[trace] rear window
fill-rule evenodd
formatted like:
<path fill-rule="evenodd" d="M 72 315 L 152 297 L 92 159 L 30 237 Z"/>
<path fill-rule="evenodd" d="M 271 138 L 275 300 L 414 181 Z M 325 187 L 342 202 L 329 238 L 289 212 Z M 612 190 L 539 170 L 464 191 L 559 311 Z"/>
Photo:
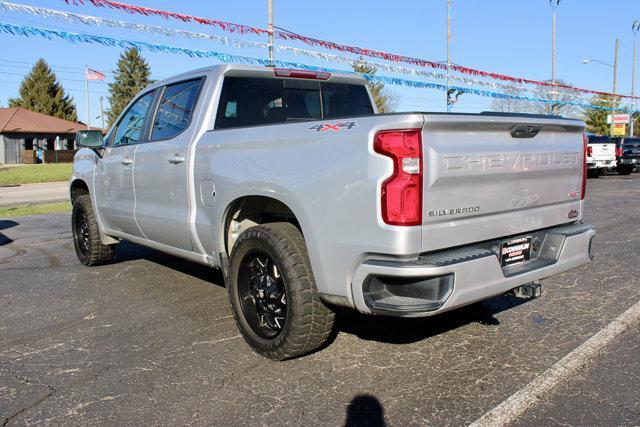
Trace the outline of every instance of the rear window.
<path fill-rule="evenodd" d="M 610 143 L 612 142 L 610 137 L 606 136 L 589 136 L 588 139 L 588 143 L 592 144 L 595 143 Z"/>
<path fill-rule="evenodd" d="M 321 82 L 312 80 L 238 77 L 225 77 L 216 118 L 215 128 L 219 129 L 280 123 L 329 118 L 365 115 L 373 114 L 373 109 L 365 86 L 348 84 Z"/>
<path fill-rule="evenodd" d="M 625 138 L 623 142 L 623 145 L 640 145 L 640 138 Z"/>

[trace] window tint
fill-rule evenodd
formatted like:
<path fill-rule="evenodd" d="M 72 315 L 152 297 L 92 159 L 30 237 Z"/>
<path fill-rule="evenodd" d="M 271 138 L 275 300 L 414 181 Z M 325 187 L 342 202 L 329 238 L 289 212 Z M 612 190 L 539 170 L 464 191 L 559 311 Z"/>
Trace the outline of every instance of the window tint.
<path fill-rule="evenodd" d="M 231 77 L 225 77 L 216 120 L 216 128 L 228 128 L 280 122 L 284 120 L 284 95 L 282 81 L 275 79 L 262 79 Z"/>
<path fill-rule="evenodd" d="M 611 143 L 611 141 L 610 137 L 606 136 L 589 136 L 588 139 L 588 143 Z"/>
<path fill-rule="evenodd" d="M 365 86 L 330 83 L 323 83 L 323 105 L 325 118 L 335 118 L 349 116 L 366 115 L 373 114 L 373 109 L 367 92 Z"/>
<path fill-rule="evenodd" d="M 259 125 L 326 118 L 333 118 L 360 115 L 372 114 L 373 110 L 365 86 L 357 85 L 327 83 L 309 80 L 232 77 L 225 77 L 217 114 L 215 128 L 228 128 Z"/>
<path fill-rule="evenodd" d="M 170 139 L 179 134 L 188 127 L 199 92 L 202 80 L 198 79 L 167 86 L 160 101 L 151 136 L 151 140 L 157 140 Z"/>
<path fill-rule="evenodd" d="M 146 94 L 134 103 L 124 116 L 119 123 L 115 132 L 113 143 L 114 146 L 125 145 L 139 142 L 146 114 L 152 101 L 153 101 L 155 90 Z"/>

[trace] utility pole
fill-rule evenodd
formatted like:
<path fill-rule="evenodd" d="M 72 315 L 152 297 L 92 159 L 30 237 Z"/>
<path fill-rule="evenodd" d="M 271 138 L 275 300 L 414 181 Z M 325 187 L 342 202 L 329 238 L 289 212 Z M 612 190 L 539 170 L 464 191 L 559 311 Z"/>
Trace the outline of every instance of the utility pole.
<path fill-rule="evenodd" d="M 99 98 L 100 104 L 100 108 L 101 126 L 102 124 L 101 129 L 104 130 L 105 128 L 104 116 L 103 103 L 103 96 L 100 96 Z"/>
<path fill-rule="evenodd" d="M 637 56 L 636 55 L 636 41 L 637 35 L 640 30 L 640 20 L 635 20 L 632 25 L 633 41 L 633 49 L 632 72 L 631 90 L 633 110 L 637 110 L 637 101 L 635 97 L 635 87 L 636 65 Z M 635 122 L 634 113 L 630 113 L 630 126 L 629 137 L 634 137 L 634 132 Z"/>
<path fill-rule="evenodd" d="M 273 66 L 274 56 L 274 41 L 273 18 L 273 0 L 268 0 L 268 47 L 269 61 L 271 66 Z"/>
<path fill-rule="evenodd" d="M 556 104 L 555 106 L 556 94 L 556 12 L 561 0 L 549 0 L 550 5 L 552 9 L 552 13 L 553 17 L 552 22 L 552 67 L 551 73 L 552 87 L 552 101 L 555 101 L 552 105 L 552 110 L 555 115 Z"/>
<path fill-rule="evenodd" d="M 85 64 L 85 88 L 86 96 L 87 118 L 87 129 L 90 129 L 91 114 L 90 111 L 89 89 L 88 70 L 88 64 Z"/>
<path fill-rule="evenodd" d="M 617 81 L 618 59 L 619 43 L 619 39 L 616 38 L 615 43 L 614 59 L 613 70 L 613 89 L 612 106 L 615 110 L 616 97 L 617 89 Z M 613 118 L 616 112 L 612 109 L 612 117 L 610 131 L 612 137 L 614 133 L 615 124 Z"/>
<path fill-rule="evenodd" d="M 447 104 L 447 112 L 451 112 L 453 104 L 450 100 L 450 80 L 451 58 L 451 0 L 447 0 L 447 77 L 446 82 L 447 90 L 446 94 Z"/>

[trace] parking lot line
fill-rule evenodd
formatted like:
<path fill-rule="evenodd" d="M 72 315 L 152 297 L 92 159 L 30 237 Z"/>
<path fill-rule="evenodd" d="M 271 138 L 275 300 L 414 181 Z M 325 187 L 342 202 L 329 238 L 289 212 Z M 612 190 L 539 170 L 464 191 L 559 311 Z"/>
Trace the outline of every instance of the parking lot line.
<path fill-rule="evenodd" d="M 586 367 L 593 360 L 595 355 L 604 349 L 610 342 L 636 324 L 640 323 L 640 300 L 602 329 L 531 382 L 475 421 L 469 425 L 475 427 L 487 426 L 506 425 L 514 422 L 528 410 L 538 403 L 551 389 L 563 381 L 569 378 L 577 371 Z"/>

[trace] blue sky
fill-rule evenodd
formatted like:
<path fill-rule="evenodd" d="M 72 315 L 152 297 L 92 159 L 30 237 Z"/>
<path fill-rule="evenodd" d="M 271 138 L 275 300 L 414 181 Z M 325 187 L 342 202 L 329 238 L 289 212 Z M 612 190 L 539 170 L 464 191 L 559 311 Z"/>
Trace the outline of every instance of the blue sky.
<path fill-rule="evenodd" d="M 446 0 L 352 1 L 325 0 L 318 2 L 275 0 L 275 25 L 308 36 L 434 60 L 446 60 Z M 547 0 L 452 0 L 452 58 L 455 63 L 470 67 L 541 80 L 551 78 L 551 9 Z M 582 64 L 582 58 L 594 58 L 613 63 L 614 39 L 621 39 L 618 82 L 618 93 L 629 93 L 631 89 L 632 38 L 631 22 L 640 18 L 640 0 L 563 0 L 558 10 L 557 77 L 575 85 L 603 91 L 611 91 L 612 69 L 596 63 Z M 8 98 L 17 95 L 20 79 L 40 56 L 47 61 L 76 102 L 81 120 L 87 120 L 82 67 L 87 63 L 94 69 L 109 72 L 114 69 L 121 49 L 82 44 L 69 44 L 60 40 L 29 39 L 0 33 L 0 106 L 6 106 Z M 129 0 L 130 3 L 266 28 L 266 0 L 222 1 Z M 68 24 L 27 15 L 1 13 L 0 22 L 41 27 L 262 57 L 266 56 L 266 52 L 222 46 L 215 42 L 158 36 L 137 32 Z M 129 14 L 90 6 L 69 6 L 62 0 L 14 0 L 14 2 L 133 22 L 232 36 L 209 27 Z M 440 111 L 445 109 L 444 94 L 436 91 L 390 86 L 397 99 L 397 110 L 417 110 Z M 143 52 L 156 79 L 214 63 L 211 59 L 195 59 L 184 56 Z M 484 98 L 463 94 L 453 111 L 474 112 L 489 108 L 490 102 Z M 107 97 L 107 84 L 90 82 L 92 123 L 99 124 L 99 96 Z M 342 64 L 313 61 L 306 57 L 282 54 L 282 59 L 344 69 Z"/>

